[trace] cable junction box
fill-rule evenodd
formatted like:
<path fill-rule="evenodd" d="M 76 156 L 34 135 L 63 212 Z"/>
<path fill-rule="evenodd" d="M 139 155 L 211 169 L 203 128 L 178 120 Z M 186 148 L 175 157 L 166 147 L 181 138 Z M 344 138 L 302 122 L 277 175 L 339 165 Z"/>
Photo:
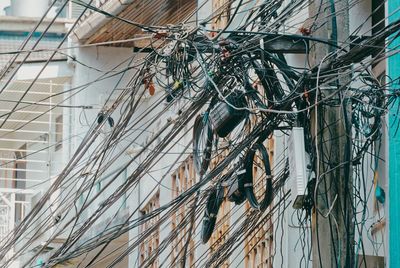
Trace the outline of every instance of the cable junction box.
<path fill-rule="evenodd" d="M 243 93 L 238 91 L 235 91 L 229 95 L 226 99 L 229 104 L 225 102 L 221 101 L 214 107 L 210 113 L 210 119 L 215 131 L 219 137 L 225 137 L 244 119 L 247 114 L 247 110 L 236 109 L 233 107 L 242 108 L 247 107 L 246 100 Z"/>
<path fill-rule="evenodd" d="M 304 131 L 302 127 L 294 127 L 291 132 L 288 143 L 289 163 L 289 184 L 291 187 L 291 198 L 293 202 L 293 208 L 298 209 L 302 208 L 304 198 L 306 194 L 307 182 L 306 157 L 305 147 L 304 142 Z"/>

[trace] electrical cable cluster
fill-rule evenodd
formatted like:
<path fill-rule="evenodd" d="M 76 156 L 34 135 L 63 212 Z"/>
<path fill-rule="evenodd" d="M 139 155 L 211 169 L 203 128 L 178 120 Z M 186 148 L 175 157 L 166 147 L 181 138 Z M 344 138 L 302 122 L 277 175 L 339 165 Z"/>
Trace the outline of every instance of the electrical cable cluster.
<path fill-rule="evenodd" d="M 301 231 L 299 239 L 305 266 L 313 259 L 308 245 L 313 209 L 316 213 L 317 225 L 326 219 L 330 228 L 329 240 L 334 244 L 336 265 L 363 266 L 353 254 L 361 254 L 365 260 L 365 232 L 378 253 L 384 242 L 376 242 L 365 225 L 372 216 L 367 204 L 373 199 L 382 205 L 385 201 L 385 193 L 378 180 L 378 168 L 381 161 L 384 118 L 399 96 L 399 77 L 375 76 L 371 67 L 399 52 L 398 48 L 388 48 L 384 41 L 391 44 L 400 34 L 400 21 L 393 22 L 360 41 L 338 40 L 335 31 L 331 40 L 312 35 L 324 26 L 319 23 L 325 9 L 321 2 L 321 11 L 308 19 L 314 22 L 308 29 L 292 22 L 295 15 L 309 6 L 308 1 L 261 1 L 254 5 L 249 1 L 228 1 L 196 26 L 192 26 L 190 17 L 178 25 L 159 26 L 145 25 L 108 13 L 87 2 L 75 0 L 84 10 L 42 69 L 9 113 L 3 114 L 2 127 L 18 109 L 39 105 L 49 96 L 36 103 L 24 104 L 24 98 L 66 39 L 79 24 L 79 20 L 88 9 L 151 33 L 149 44 L 110 70 L 100 70 L 76 60 L 80 64 L 101 73 L 97 79 L 58 94 L 65 95 L 64 100 L 50 108 L 62 107 L 72 97 L 109 78 L 119 77 L 104 106 L 92 122 L 66 165 L 30 212 L 0 244 L 0 264 L 5 267 L 23 256 L 25 267 L 33 267 L 51 241 L 61 236 L 66 240 L 40 265 L 49 267 L 79 259 L 78 267 L 96 267 L 104 260 L 112 258 L 107 267 L 113 267 L 135 252 L 139 252 L 142 243 L 157 233 L 166 232 L 157 245 L 138 265 L 146 268 L 157 262 L 161 266 L 186 265 L 187 257 L 206 245 L 202 255 L 196 255 L 193 265 L 218 267 L 231 258 L 242 264 L 238 252 L 248 245 L 247 239 L 267 226 L 266 222 L 273 222 L 267 231 L 272 233 L 283 227 L 283 220 L 291 203 L 287 183 L 290 178 L 287 145 L 282 144 L 282 153 L 272 158 L 264 143 L 274 135 L 287 135 L 294 126 L 303 128 L 309 175 L 306 195 L 300 209 L 290 216 Z M 197 180 L 191 187 L 144 215 L 141 209 L 154 192 L 160 189 L 170 192 L 176 191 L 168 183 L 171 173 L 188 155 L 192 155 Z M 25 51 L 25 45 L 42 22 L 42 18 L 8 65 L 4 75 L 19 55 L 25 54 L 25 58 L 11 74 L 2 85 L 0 93 L 10 84 L 17 71 L 36 49 Z M 152 189 L 136 203 L 128 203 L 129 212 L 122 222 L 118 222 L 127 200 L 134 201 L 146 181 L 152 181 Z M 315 66 L 310 63 L 310 53 L 321 46 L 327 47 L 329 52 Z M 287 54 L 301 54 L 305 56 L 304 67 L 291 66 Z M 225 14 L 231 14 L 222 30 L 211 30 L 210 25 Z M 230 222 L 221 239 L 212 240 L 213 231 Z M 170 221 L 183 210 L 188 210 L 171 232 Z M 174 258 L 170 247 L 178 240 L 184 246 Z M 221 216 L 220 207 L 229 202 L 234 204 L 227 213 L 232 217 Z M 117 248 L 110 247 L 113 241 L 127 235 L 129 239 Z M 332 153 L 339 141 L 344 156 L 340 159 Z M 329 16 L 334 26 L 338 12 L 332 4 Z M 373 185 L 369 187 L 367 170 L 374 172 Z M 47 238 L 34 253 L 30 250 L 43 237 Z M 320 248 L 320 235 L 317 227 L 315 247 Z M 345 229 L 347 239 L 340 241 L 341 228 Z M 138 149 L 127 158 L 126 153 L 132 148 Z M 361 0 L 351 0 L 349 6 L 355 6 Z M 345 189 L 344 197 L 333 194 Z M 143 226 L 150 221 L 154 224 L 143 230 Z M 93 234 L 94 227 L 100 225 L 101 230 Z M 59 15 L 60 11 L 45 30 L 43 35 Z M 49 200 L 60 205 L 52 208 Z M 289 34 L 298 28 L 301 34 Z M 279 238 L 274 235 L 275 249 Z M 89 109 L 93 107 L 73 107 L 79 109 Z M 130 80 L 121 86 L 124 78 Z M 273 257 L 279 258 L 277 249 Z M 135 235 L 132 230 L 142 230 Z M 62 1 L 63 7 L 70 1 Z"/>

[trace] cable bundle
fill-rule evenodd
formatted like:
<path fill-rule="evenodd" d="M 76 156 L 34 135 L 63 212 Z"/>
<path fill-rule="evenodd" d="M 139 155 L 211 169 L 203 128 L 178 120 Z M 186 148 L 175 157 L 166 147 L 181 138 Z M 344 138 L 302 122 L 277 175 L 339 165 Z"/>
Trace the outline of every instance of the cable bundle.
<path fill-rule="evenodd" d="M 232 221 L 222 246 L 214 245 L 195 261 L 196 265 L 221 265 L 228 257 L 237 258 L 235 251 L 251 233 L 260 229 L 267 220 L 276 219 L 273 229 L 280 228 L 288 205 L 288 193 L 282 188 L 289 174 L 285 156 L 272 165 L 263 143 L 275 130 L 285 135 L 295 124 L 304 127 L 306 150 L 310 157 L 310 169 L 317 175 L 309 180 L 307 202 L 303 209 L 290 216 L 298 219 L 304 263 L 312 259 L 306 245 L 309 238 L 308 227 L 312 208 L 317 208 L 316 217 L 329 217 L 332 244 L 337 233 L 335 222 L 348 222 L 354 218 L 354 229 L 344 223 L 345 231 L 357 230 L 359 237 L 365 237 L 365 226 L 370 214 L 367 205 L 372 193 L 380 192 L 367 187 L 368 178 L 364 173 L 368 167 L 377 174 L 380 152 L 382 117 L 398 98 L 397 77 L 387 77 L 385 83 L 373 77 L 369 70 L 372 64 L 398 52 L 395 48 L 388 49 L 382 41 L 392 42 L 398 35 L 398 21 L 385 26 L 376 34 L 357 44 L 347 39 L 337 43 L 313 36 L 322 13 L 317 13 L 310 28 L 300 31 L 305 35 L 287 34 L 297 28 L 289 23 L 295 14 L 308 7 L 308 1 L 240 3 L 222 5 L 197 27 L 190 28 L 190 18 L 181 24 L 164 26 L 144 25 L 106 12 L 88 3 L 76 0 L 83 7 L 152 33 L 150 45 L 107 70 L 100 70 L 75 58 L 74 62 L 99 73 L 98 78 L 59 94 L 71 93 L 63 101 L 50 107 L 44 102 L 56 94 L 34 103 L 27 102 L 23 97 L 14 102 L 15 107 L 4 115 L 3 126 L 10 116 L 22 108 L 47 105 L 47 112 L 57 107 L 65 107 L 82 110 L 79 123 L 89 127 L 88 132 L 81 135 L 82 141 L 66 166 L 30 213 L 2 243 L 0 255 L 5 267 L 30 250 L 32 244 L 52 227 L 57 229 L 38 251 L 27 258 L 25 266 L 31 266 L 52 239 L 64 234 L 68 238 L 59 248 L 51 252 L 44 265 L 53 266 L 81 256 L 83 260 L 81 266 L 96 267 L 103 259 L 112 258 L 110 267 L 115 266 L 140 246 L 142 241 L 168 225 L 168 220 L 189 202 L 195 203 L 174 232 L 164 238 L 140 265 L 151 265 L 158 257 L 167 256 L 159 264 L 174 266 L 196 250 L 199 244 L 183 247 L 180 259 L 159 253 L 168 251 L 179 231 L 184 232 L 180 242 L 187 246 L 198 229 L 203 242 L 208 241 L 213 230 L 226 219 L 216 222 L 219 207 L 224 198 L 237 204 L 230 210 L 232 214 L 240 210 L 246 198 L 254 210 L 237 216 L 245 222 Z M 145 180 L 155 180 L 155 190 L 176 191 L 163 181 L 184 157 L 190 154 L 190 144 L 193 148 L 194 166 L 201 179 L 177 197 L 146 215 L 139 215 L 141 204 L 128 204 L 132 208 L 123 223 L 114 223 L 123 207 L 116 204 L 126 196 L 131 196 Z M 107 105 L 93 122 L 86 119 L 85 108 L 68 105 L 64 102 L 95 83 L 119 75 L 126 78 L 129 70 L 135 70 L 124 85 L 119 82 L 110 91 Z M 335 197 L 329 196 L 331 187 L 343 186 L 333 182 L 323 191 L 318 190 L 330 174 L 350 175 L 350 170 L 354 170 L 354 182 L 350 185 L 346 184 L 349 199 L 356 206 L 349 208 L 350 213 L 334 219 L 332 210 L 320 211 L 318 200 L 327 200 L 328 207 L 335 205 Z M 330 108 L 337 108 L 343 116 L 348 141 L 343 145 L 347 160 L 340 163 L 329 154 L 329 141 L 338 139 L 336 122 L 327 122 L 325 116 Z M 286 61 L 285 52 L 273 50 L 274 40 L 284 42 L 288 40 L 295 46 L 304 44 L 305 55 L 304 66 L 293 67 Z M 105 254 L 111 243 L 134 228 L 138 228 L 159 216 L 155 224 L 136 237 L 130 237 L 123 250 Z M 308 52 L 316 48 L 316 44 L 337 48 L 326 55 L 323 62 L 313 66 L 308 59 Z M 217 33 L 205 26 L 229 10 L 233 12 L 226 29 Z M 65 192 L 56 199 L 61 205 L 52 212 L 46 203 L 60 188 Z M 266 184 L 260 188 L 256 187 L 254 168 L 261 168 Z M 26 52 L 23 45 L 6 69 L 6 73 L 21 53 L 40 53 L 34 48 Z M 95 235 L 91 235 L 92 229 L 104 219 L 103 215 L 112 215 Z M 362 252 L 365 240 L 359 240 L 348 252 Z M 159 120 L 171 110 L 174 114 L 173 120 Z M 179 144 L 191 133 L 194 139 L 189 144 Z M 162 180 L 151 176 L 155 171 L 163 172 Z M 136 148 L 128 160 L 122 157 L 132 148 Z M 353 88 L 351 82 L 362 81 L 363 87 Z M 378 175 L 374 175 L 374 188 L 379 189 Z M 106 131 L 101 127 L 106 119 L 111 128 Z M 62 215 L 56 222 L 46 214 Z M 203 216 L 203 229 L 194 224 Z M 211 168 L 209 163 L 219 157 L 222 159 Z M 16 250 L 11 258 L 5 257 L 14 246 Z M 314 131 L 312 124 L 324 126 L 318 132 Z M 16 73 L 12 72 L 11 78 L 6 79 L 4 90 Z M 171 160 L 165 167 L 160 164 L 166 158 Z M 53 53 L 63 53 L 61 44 Z M 336 256 L 337 265 L 341 263 L 343 256 Z M 374 54 L 378 48 L 388 54 Z M 227 157 L 220 157 L 222 151 L 227 151 Z M 375 248 L 380 244 L 370 238 Z M 71 27 L 71 31 L 78 24 L 79 18 Z M 345 49 L 349 44 L 356 45 L 349 50 Z M 100 248 L 95 256 L 89 253 Z M 343 109 L 350 103 L 352 110 Z M 279 243 L 279 238 L 275 236 L 274 243 Z M 126 180 L 119 182 L 124 173 Z M 228 197 L 223 195 L 227 186 Z M 105 44 L 88 44 L 96 47 Z M 97 192 L 96 185 L 103 185 Z M 163 45 L 155 45 L 155 39 Z M 36 78 L 26 92 L 35 84 Z M 363 62 L 356 66 L 352 62 Z M 348 217 L 352 213 L 358 217 Z"/>

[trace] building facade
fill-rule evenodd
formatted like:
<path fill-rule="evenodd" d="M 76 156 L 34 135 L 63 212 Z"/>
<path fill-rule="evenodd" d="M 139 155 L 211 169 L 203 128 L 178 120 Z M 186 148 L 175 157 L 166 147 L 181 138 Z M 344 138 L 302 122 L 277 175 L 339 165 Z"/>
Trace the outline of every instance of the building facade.
<path fill-rule="evenodd" d="M 15 16 L 1 17 L 0 32 L 0 50 L 5 52 L 22 50 L 41 49 L 45 52 L 34 53 L 25 59 L 27 52 L 18 56 L 0 56 L 0 74 L 4 74 L 0 84 L 4 90 L 2 96 L 0 149 L 2 165 L 0 169 L 0 237 L 6 237 L 41 199 L 66 169 L 80 174 L 63 184 L 41 205 L 49 209 L 39 217 L 43 222 L 50 218 L 55 223 L 51 230 L 42 230 L 25 255 L 12 264 L 19 268 L 35 254 L 34 262 L 40 265 L 61 248 L 72 232 L 85 225 L 109 197 L 124 186 L 165 136 L 157 134 L 166 122 L 173 121 L 185 106 L 182 102 L 169 106 L 162 100 L 164 93 L 154 81 L 154 92 L 147 90 L 149 82 L 143 81 L 141 102 L 131 120 L 129 131 L 120 133 L 123 138 L 116 144 L 104 144 L 117 125 L 123 121 L 124 102 L 132 96 L 119 94 L 125 89 L 133 86 L 131 79 L 139 71 L 134 64 L 146 59 L 146 52 L 138 53 L 151 44 L 150 30 L 137 27 L 126 21 L 147 25 L 170 25 L 182 23 L 189 28 L 202 27 L 198 23 L 209 18 L 212 22 L 203 27 L 210 37 L 214 37 L 217 31 L 241 22 L 229 22 L 235 6 L 224 0 L 202 1 L 158 1 L 103 0 L 99 1 L 82 1 L 112 15 L 107 16 L 89 8 L 80 16 L 85 7 L 72 2 L 65 6 L 57 5 L 51 11 L 65 14 L 65 18 L 57 19 L 50 31 L 43 35 L 44 28 L 38 28 L 26 46 L 21 45 L 35 25 L 37 18 L 15 18 L 25 13 L 14 8 L 21 6 L 13 4 Z M 198 200 L 199 195 L 180 201 L 181 196 L 202 179 L 195 172 L 191 147 L 186 147 L 192 140 L 191 120 L 185 128 L 185 135 L 173 138 L 168 153 L 159 158 L 140 180 L 124 192 L 86 231 L 74 245 L 74 249 L 104 233 L 112 227 L 129 226 L 106 244 L 58 263 L 59 267 L 108 267 L 119 257 L 118 267 L 201 267 L 207 264 L 208 259 L 234 235 L 235 227 L 243 224 L 251 208 L 247 203 L 237 206 L 225 198 L 220 209 L 212 237 L 206 244 L 201 241 L 202 218 L 194 215 L 203 215 L 205 200 Z M 313 261 L 307 254 L 312 251 L 311 226 L 301 211 L 293 208 L 289 198 L 281 211 L 266 219 L 242 241 L 231 256 L 222 262 L 220 267 L 310 267 Z M 357 254 L 364 253 L 368 267 L 388 267 L 387 258 L 395 247 L 392 236 L 388 237 L 387 213 L 395 213 L 396 206 L 388 211 L 387 204 L 393 202 L 391 197 L 382 203 L 376 201 L 377 197 L 368 199 L 368 204 L 354 204 L 362 210 L 366 206 L 369 214 L 356 216 L 366 230 L 356 237 Z M 357 36 L 373 34 L 385 18 L 371 13 L 384 5 L 382 1 L 364 0 L 356 3 L 350 9 L 350 32 Z M 395 185 L 396 172 L 384 162 L 370 157 L 362 161 L 374 163 L 374 167 L 365 170 L 366 176 L 372 176 L 367 185 L 359 186 L 375 195 L 378 188 L 389 194 L 387 177 Z M 273 176 L 284 168 L 281 164 L 287 157 L 288 136 L 276 131 L 265 143 L 273 167 Z M 302 35 L 301 29 L 308 28 L 309 9 L 293 16 L 293 25 L 287 25 L 287 33 Z M 104 162 L 114 160 L 100 176 L 95 175 L 104 163 L 92 159 L 95 149 L 102 146 L 115 147 L 113 151 L 104 156 Z M 392 57 L 388 66 L 378 62 L 372 70 L 377 78 L 384 78 L 387 72 L 396 72 Z M 289 65 L 300 69 L 307 65 L 307 54 L 287 55 Z M 381 157 L 395 163 L 395 149 L 388 150 L 388 140 L 383 138 Z M 12 97 L 29 90 L 22 104 L 11 103 Z M 61 222 L 68 222 L 79 211 L 79 220 L 65 230 Z M 279 199 L 290 191 L 290 181 L 276 194 Z M 222 153 L 211 162 L 211 168 L 225 159 Z M 77 200 L 67 210 L 62 204 L 73 197 Z M 73 24 L 73 29 L 63 45 L 57 48 Z M 90 163 L 85 170 L 78 169 L 79 163 Z M 390 257 L 390 267 L 396 267 L 396 260 Z M 70 162 L 78 154 L 82 162 Z M 149 124 L 136 125 L 138 119 Z M 168 205 L 174 208 L 157 212 Z M 89 141 L 93 143 L 89 149 L 84 148 Z M 95 177 L 91 186 L 86 180 Z M 89 137 L 87 133 L 95 133 L 95 138 Z M 163 113 L 159 119 L 153 115 Z M 268 210 L 275 209 L 273 202 Z M 220 15 L 210 18 L 214 12 Z M 13 251 L 21 250 L 16 245 Z M 79 18 L 76 26 L 74 18 Z M 40 39 L 39 46 L 34 43 Z"/>

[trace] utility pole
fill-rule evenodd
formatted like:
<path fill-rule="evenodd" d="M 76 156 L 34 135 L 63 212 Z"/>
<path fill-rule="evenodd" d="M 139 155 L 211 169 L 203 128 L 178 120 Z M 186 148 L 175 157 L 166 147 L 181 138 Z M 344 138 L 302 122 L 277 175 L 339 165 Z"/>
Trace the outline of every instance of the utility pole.
<path fill-rule="evenodd" d="M 348 97 L 338 92 L 330 102 L 317 105 L 312 114 L 312 129 L 314 140 L 314 146 L 318 151 L 315 161 L 316 177 L 315 190 L 313 194 L 315 205 L 312 215 L 312 259 L 314 268 L 349 267 L 353 267 L 355 259 L 354 252 L 354 225 L 351 160 L 352 156 L 351 143 L 351 128 L 350 105 L 347 101 Z M 349 37 L 349 5 L 348 0 L 322 0 L 320 1 L 311 1 L 309 9 L 311 20 L 316 22 L 311 28 L 311 34 L 315 37 L 321 38 L 340 45 Z M 335 47 L 319 43 L 313 43 L 310 52 L 310 63 L 321 71 L 328 66 L 331 60 L 336 57 L 335 53 L 338 52 Z M 326 83 L 320 78 L 316 78 L 317 92 L 317 97 L 319 101 L 325 96 L 331 95 L 341 86 L 346 84 L 351 79 L 338 73 L 334 82 Z"/>

